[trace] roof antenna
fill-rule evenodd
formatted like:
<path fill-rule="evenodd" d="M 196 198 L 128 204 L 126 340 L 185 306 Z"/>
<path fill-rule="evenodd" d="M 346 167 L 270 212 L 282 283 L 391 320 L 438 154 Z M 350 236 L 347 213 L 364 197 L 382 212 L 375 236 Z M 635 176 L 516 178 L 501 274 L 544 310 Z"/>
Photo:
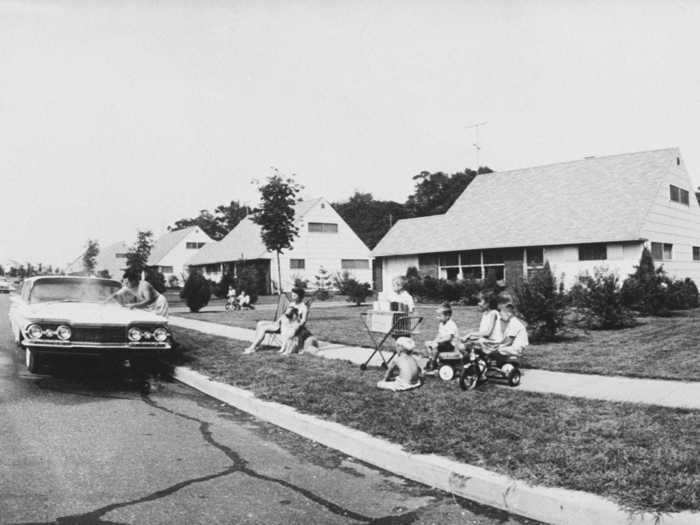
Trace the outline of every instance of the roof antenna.
<path fill-rule="evenodd" d="M 487 124 L 487 121 L 481 122 L 471 125 L 467 126 L 466 129 L 475 128 L 475 141 L 472 146 L 475 148 L 476 154 L 476 174 L 480 173 L 479 172 L 480 162 L 480 152 L 481 148 L 479 140 L 479 128 Z"/>

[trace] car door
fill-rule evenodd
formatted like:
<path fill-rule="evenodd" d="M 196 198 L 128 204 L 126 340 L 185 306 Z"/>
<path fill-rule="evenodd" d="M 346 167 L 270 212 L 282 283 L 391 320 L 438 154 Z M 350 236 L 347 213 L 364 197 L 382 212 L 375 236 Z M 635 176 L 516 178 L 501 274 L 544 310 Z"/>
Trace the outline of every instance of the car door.
<path fill-rule="evenodd" d="M 28 294 L 29 286 L 29 282 L 24 282 L 19 294 L 12 295 L 10 299 L 10 305 L 8 314 L 10 319 L 10 322 L 14 337 L 18 340 L 18 336 L 22 328 L 26 322 L 26 313 L 27 303 L 26 299 Z"/>

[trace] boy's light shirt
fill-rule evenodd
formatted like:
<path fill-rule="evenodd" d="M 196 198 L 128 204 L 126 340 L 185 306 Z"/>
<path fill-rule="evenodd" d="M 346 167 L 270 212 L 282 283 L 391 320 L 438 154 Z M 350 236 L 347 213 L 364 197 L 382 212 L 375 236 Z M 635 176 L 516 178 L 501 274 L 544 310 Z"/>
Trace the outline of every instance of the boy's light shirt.
<path fill-rule="evenodd" d="M 457 326 L 453 319 L 449 319 L 444 323 L 440 322 L 438 326 L 438 332 L 437 336 L 436 341 L 440 342 L 445 341 L 453 342 L 459 339 L 459 331 Z"/>
<path fill-rule="evenodd" d="M 529 345 L 529 341 L 526 328 L 522 322 L 516 317 L 511 317 L 506 326 L 504 334 L 504 338 L 514 337 L 513 342 L 507 346 L 511 346 L 522 349 Z"/>
<path fill-rule="evenodd" d="M 401 292 L 397 293 L 392 290 L 384 293 L 382 299 L 388 302 L 396 302 L 401 303 L 407 305 L 409 312 L 413 312 L 415 309 L 415 304 L 413 298 L 407 291 L 403 290 Z"/>
<path fill-rule="evenodd" d="M 499 313 L 495 310 L 490 310 L 483 313 L 481 318 L 479 332 L 486 332 L 490 327 L 493 322 L 493 329 L 490 336 L 486 337 L 487 341 L 500 343 L 504 338 L 502 332 Z"/>

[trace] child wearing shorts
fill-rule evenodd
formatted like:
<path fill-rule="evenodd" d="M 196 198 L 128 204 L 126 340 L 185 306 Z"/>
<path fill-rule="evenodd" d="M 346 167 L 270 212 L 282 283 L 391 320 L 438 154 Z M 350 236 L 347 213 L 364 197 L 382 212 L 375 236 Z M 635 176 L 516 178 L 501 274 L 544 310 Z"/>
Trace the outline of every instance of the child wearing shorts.
<path fill-rule="evenodd" d="M 428 362 L 426 365 L 426 370 L 434 370 L 436 366 L 436 360 L 439 353 L 444 352 L 452 352 L 459 346 L 459 331 L 457 326 L 452 317 L 452 310 L 449 303 L 444 303 L 437 308 L 438 329 L 436 337 L 432 340 L 425 343 L 428 354 Z"/>
<path fill-rule="evenodd" d="M 421 386 L 420 375 L 420 369 L 415 359 L 411 354 L 415 346 L 414 341 L 407 337 L 399 337 L 396 341 L 397 355 L 389 365 L 383 380 L 377 383 L 377 388 L 394 391 L 401 391 L 413 389 Z M 391 378 L 395 371 L 398 373 L 393 380 Z"/>

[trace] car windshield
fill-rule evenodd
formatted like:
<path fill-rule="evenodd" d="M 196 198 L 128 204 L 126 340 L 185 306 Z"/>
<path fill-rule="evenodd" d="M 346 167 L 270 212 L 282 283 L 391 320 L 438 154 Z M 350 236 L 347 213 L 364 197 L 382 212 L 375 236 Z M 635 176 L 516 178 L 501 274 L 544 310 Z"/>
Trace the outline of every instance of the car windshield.
<path fill-rule="evenodd" d="M 88 280 L 67 280 L 59 281 L 48 280 L 36 282 L 32 288 L 29 299 L 29 303 L 53 302 L 57 301 L 62 302 L 84 302 L 97 303 L 102 302 L 107 299 L 113 294 L 120 289 L 119 283 L 112 281 Z"/>

